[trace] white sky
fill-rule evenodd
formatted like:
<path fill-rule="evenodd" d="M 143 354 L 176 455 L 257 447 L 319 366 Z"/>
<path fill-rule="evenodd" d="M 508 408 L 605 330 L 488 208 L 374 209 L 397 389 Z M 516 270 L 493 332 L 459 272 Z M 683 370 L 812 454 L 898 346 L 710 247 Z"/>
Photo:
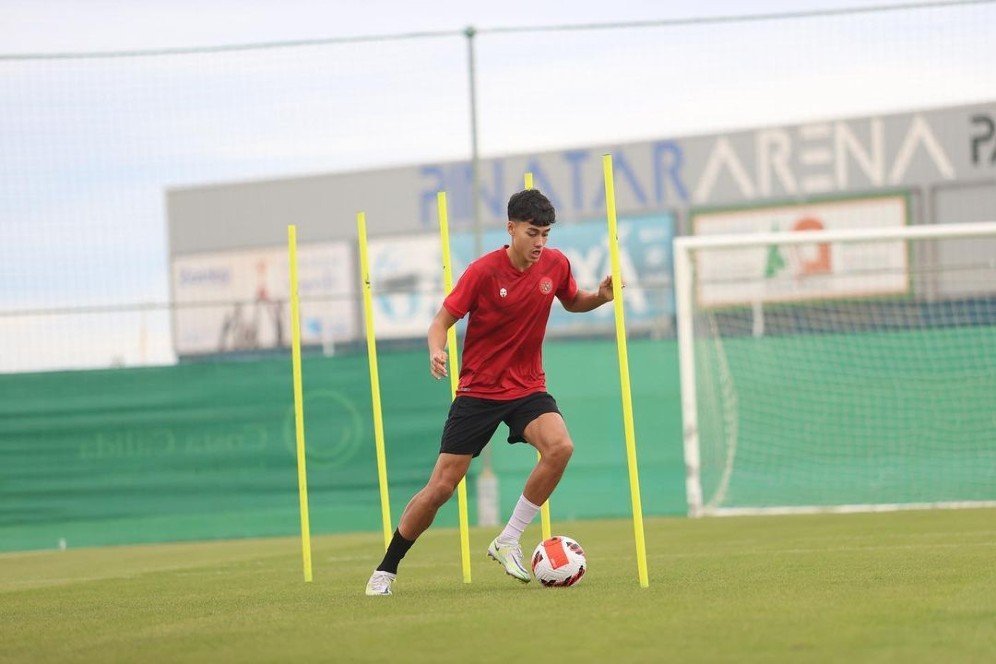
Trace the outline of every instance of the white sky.
<path fill-rule="evenodd" d="M 167 186 L 349 170 L 467 158 L 470 150 L 464 38 L 455 38 L 208 55 L 72 61 L 0 61 L 0 311 L 164 301 L 168 298 L 163 191 Z M 827 18 L 633 30 L 481 35 L 477 40 L 480 147 L 484 156 L 684 135 L 991 100 L 996 92 L 991 29 L 996 23 L 996 4 Z M 892 4 L 889 0 L 706 2 L 601 1 L 399 2 L 122 0 L 0 1 L 0 53 L 79 52 L 211 45 L 488 27 L 642 20 Z M 23 357 L 40 357 L 56 367 L 82 355 L 72 342 L 72 326 L 0 317 L 0 371 L 26 367 Z M 153 323 L 141 341 L 146 359 L 170 360 L 167 323 Z M 119 337 L 87 362 L 101 364 L 121 346 L 125 361 L 133 361 L 139 344 Z M 26 352 L 26 338 L 50 348 L 64 336 L 63 354 Z M 104 324 L 127 338 L 126 324 Z"/>

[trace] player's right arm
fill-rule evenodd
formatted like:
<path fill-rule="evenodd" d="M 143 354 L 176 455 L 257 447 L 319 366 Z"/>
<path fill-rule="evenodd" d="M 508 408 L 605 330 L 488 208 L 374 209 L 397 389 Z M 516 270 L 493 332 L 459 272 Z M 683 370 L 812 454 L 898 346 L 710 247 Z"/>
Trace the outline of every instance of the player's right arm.
<path fill-rule="evenodd" d="M 446 350 L 448 329 L 454 325 L 458 319 L 451 314 L 445 307 L 441 307 L 430 325 L 428 333 L 428 341 L 430 361 L 430 373 L 438 380 L 447 376 L 447 362 L 448 356 Z"/>
<path fill-rule="evenodd" d="M 478 288 L 481 278 L 481 271 L 477 262 L 473 262 L 464 272 L 453 289 L 445 299 L 442 306 L 429 327 L 428 338 L 430 361 L 430 371 L 437 380 L 447 376 L 447 355 L 446 351 L 447 339 L 447 331 L 461 318 L 475 308 Z"/>

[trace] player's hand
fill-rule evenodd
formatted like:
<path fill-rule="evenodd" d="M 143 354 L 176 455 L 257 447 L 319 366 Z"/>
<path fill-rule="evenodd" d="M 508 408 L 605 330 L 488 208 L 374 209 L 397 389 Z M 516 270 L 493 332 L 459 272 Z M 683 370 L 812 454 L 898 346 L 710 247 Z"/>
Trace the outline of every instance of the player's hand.
<path fill-rule="evenodd" d="M 606 302 L 612 301 L 614 298 L 612 283 L 612 276 L 610 275 L 604 278 L 599 285 L 598 291 L 598 295 Z M 625 288 L 625 283 L 623 283 L 621 287 Z"/>
<path fill-rule="evenodd" d="M 430 353 L 430 371 L 434 378 L 441 380 L 447 376 L 447 362 L 448 356 L 445 350 L 440 350 Z"/>

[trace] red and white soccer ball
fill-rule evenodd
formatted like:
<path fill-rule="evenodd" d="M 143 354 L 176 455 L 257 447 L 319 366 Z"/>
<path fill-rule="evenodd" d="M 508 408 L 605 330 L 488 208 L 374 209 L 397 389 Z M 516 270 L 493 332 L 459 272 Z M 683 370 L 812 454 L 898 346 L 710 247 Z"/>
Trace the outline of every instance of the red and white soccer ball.
<path fill-rule="evenodd" d="M 564 536 L 555 536 L 540 543 L 534 551 L 532 558 L 532 572 L 544 587 L 563 587 L 575 585 L 583 578 L 587 567 L 586 559 L 583 549 L 575 540 Z"/>

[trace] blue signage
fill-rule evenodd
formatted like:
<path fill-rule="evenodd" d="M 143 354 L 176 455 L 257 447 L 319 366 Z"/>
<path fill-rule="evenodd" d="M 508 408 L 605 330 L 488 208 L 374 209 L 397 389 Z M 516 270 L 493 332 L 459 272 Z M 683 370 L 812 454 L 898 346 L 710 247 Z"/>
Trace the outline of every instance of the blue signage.
<path fill-rule="evenodd" d="M 601 177 L 592 177 L 591 170 L 600 158 L 600 152 L 588 149 L 573 149 L 541 158 L 531 156 L 523 169 L 520 161 L 515 160 L 516 168 L 505 165 L 513 160 L 498 158 L 480 163 L 480 184 L 481 206 L 487 218 L 505 218 L 508 196 L 516 190 L 524 172 L 532 172 L 535 186 L 544 193 L 563 216 L 588 217 L 598 214 L 604 209 L 604 187 Z M 680 144 L 672 139 L 650 143 L 650 168 L 637 168 L 622 149 L 613 154 L 616 191 L 631 196 L 634 203 L 642 208 L 674 207 L 689 203 L 689 193 L 684 174 L 685 156 Z M 451 224 L 456 228 L 466 228 L 472 222 L 472 170 L 470 161 L 421 167 L 420 222 L 425 228 L 434 227 L 436 220 L 436 192 L 447 191 Z M 568 174 L 567 183 L 557 182 L 550 176 L 551 168 L 563 173 L 565 167 Z"/>
<path fill-rule="evenodd" d="M 626 287 L 624 292 L 627 323 L 640 324 L 673 317 L 675 309 L 672 282 L 672 243 L 675 225 L 673 216 L 665 212 L 647 215 L 621 217 L 618 224 L 621 270 Z M 551 233 L 548 246 L 559 249 L 569 258 L 576 281 L 581 289 L 595 290 L 602 279 L 611 273 L 607 223 L 603 220 L 591 220 L 580 223 L 567 225 L 556 224 Z M 605 306 L 585 314 L 571 314 L 555 303 L 548 328 L 553 331 L 570 331 L 583 332 L 613 319 L 613 307 Z M 466 233 L 455 233 L 451 240 L 455 276 L 461 274 L 471 260 L 475 257 L 473 235 Z M 507 244 L 508 236 L 505 228 L 486 232 L 483 237 L 484 252 L 490 251 Z"/>

